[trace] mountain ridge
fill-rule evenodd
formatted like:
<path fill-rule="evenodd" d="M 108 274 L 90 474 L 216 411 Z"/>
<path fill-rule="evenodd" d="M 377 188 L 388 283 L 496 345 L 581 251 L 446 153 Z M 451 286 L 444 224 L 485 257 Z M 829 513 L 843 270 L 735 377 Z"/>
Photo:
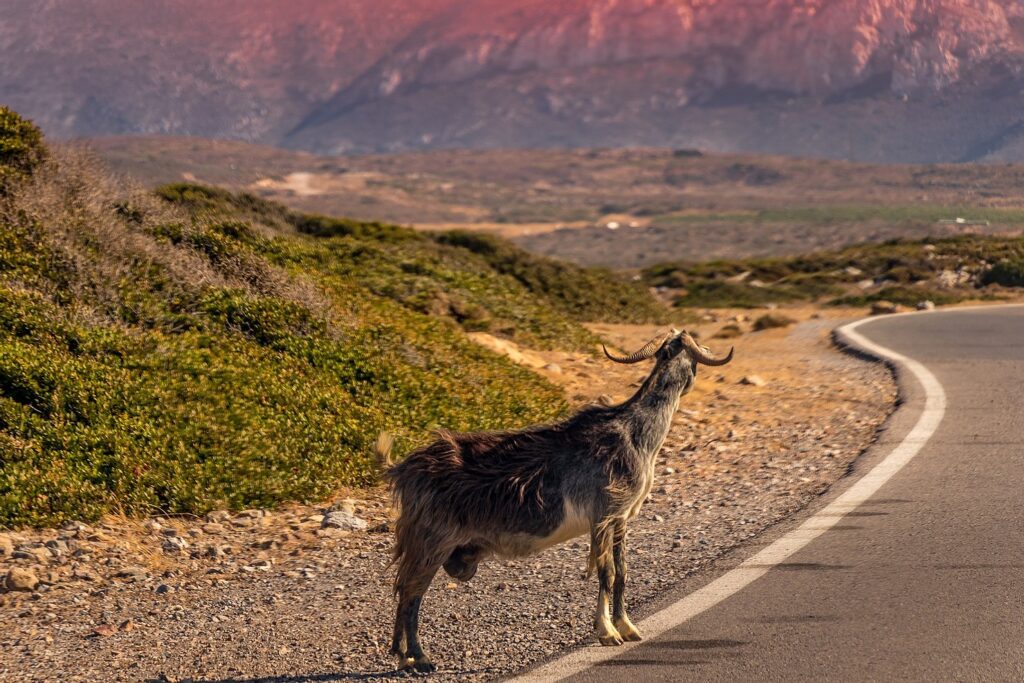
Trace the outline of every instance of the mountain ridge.
<path fill-rule="evenodd" d="M 1024 157 L 1014 144 L 990 150 L 985 146 L 1021 120 L 1017 113 L 1024 84 L 1024 3 L 1014 0 L 776 0 L 756 4 L 732 0 L 571 0 L 554 4 L 532 0 L 298 0 L 285 6 L 271 0 L 230 0 L 210 6 L 193 0 L 139 4 L 123 0 L 97 0 L 88 4 L 7 0 L 7 19 L 0 27 L 0 56 L 8 67 L 0 77 L 0 99 L 36 119 L 51 135 L 178 134 L 240 139 L 329 154 L 452 147 L 688 146 L 712 150 L 798 154 L 870 161 L 957 161 L 980 149 L 996 159 Z"/>

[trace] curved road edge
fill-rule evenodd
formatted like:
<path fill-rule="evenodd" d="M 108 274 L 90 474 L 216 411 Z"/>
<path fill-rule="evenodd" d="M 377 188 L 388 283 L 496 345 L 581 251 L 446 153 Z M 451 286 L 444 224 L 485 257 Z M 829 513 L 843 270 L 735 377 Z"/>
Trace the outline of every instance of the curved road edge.
<path fill-rule="evenodd" d="M 879 318 L 864 318 L 833 330 L 833 340 L 841 349 L 877 362 L 883 362 L 894 369 L 899 388 L 897 408 L 887 421 L 887 430 L 906 416 L 909 404 L 917 406 L 916 419 L 904 436 L 890 447 L 881 441 L 870 447 L 859 459 L 866 461 L 869 468 L 865 474 L 833 489 L 834 499 L 819 509 L 797 526 L 710 582 L 642 620 L 637 625 L 647 640 L 653 639 L 697 616 L 745 588 L 837 524 L 868 499 L 915 457 L 936 431 L 945 414 L 946 396 L 942 385 L 931 371 L 914 359 L 871 341 L 858 331 L 860 327 L 877 320 L 908 316 L 949 314 L 964 308 L 901 314 Z M 628 643 L 616 648 L 586 646 L 571 651 L 560 657 L 520 674 L 514 680 L 552 682 L 578 674 L 597 664 L 614 658 L 627 651 L 644 645 L 640 643 Z M 889 448 L 887 453 L 870 457 L 873 450 Z M 979 306 L 970 308 L 996 308 L 1001 306 Z"/>

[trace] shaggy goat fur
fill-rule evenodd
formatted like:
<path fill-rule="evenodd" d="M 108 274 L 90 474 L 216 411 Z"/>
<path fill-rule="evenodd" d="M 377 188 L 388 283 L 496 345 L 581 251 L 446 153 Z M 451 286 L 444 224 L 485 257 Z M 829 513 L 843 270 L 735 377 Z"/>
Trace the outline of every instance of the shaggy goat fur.
<path fill-rule="evenodd" d="M 698 363 L 720 364 L 729 360 L 712 357 L 686 334 L 673 332 L 660 344 L 649 344 L 639 352 L 615 361 L 632 363 L 656 356 L 656 366 L 636 394 L 619 406 L 590 406 L 561 422 L 513 432 L 456 433 L 440 430 L 434 442 L 413 452 L 387 473 L 400 514 L 396 527 L 394 560 L 397 565 L 395 589 L 399 602 L 391 651 L 400 658 L 400 666 L 429 671 L 435 668 L 419 645 L 417 633 L 419 602 L 440 566 L 455 578 L 468 581 L 486 556 L 521 557 L 589 531 L 591 535 L 590 568 L 598 572 L 600 592 L 595 624 L 600 642 L 610 645 L 641 638 L 624 610 L 626 521 L 636 515 L 653 482 L 655 457 L 667 434 L 681 395 L 691 388 Z M 609 596 L 614 602 L 609 616 Z"/>

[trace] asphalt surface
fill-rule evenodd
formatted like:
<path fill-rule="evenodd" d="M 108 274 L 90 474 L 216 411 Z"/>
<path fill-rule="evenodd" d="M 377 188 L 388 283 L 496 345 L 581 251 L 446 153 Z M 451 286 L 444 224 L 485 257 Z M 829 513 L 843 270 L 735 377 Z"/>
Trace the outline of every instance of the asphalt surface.
<path fill-rule="evenodd" d="M 865 502 L 838 523 L 744 589 L 670 631 L 575 675 L 568 680 L 697 681 L 1024 681 L 1024 307 L 956 310 L 872 320 L 857 331 L 869 340 L 921 362 L 938 379 L 946 393 L 946 410 L 939 427 L 916 456 Z M 922 412 L 925 388 L 901 374 L 905 401 L 878 442 L 857 466 L 851 482 L 900 444 Z M 696 584 L 682 587 L 683 592 L 701 587 Z"/>

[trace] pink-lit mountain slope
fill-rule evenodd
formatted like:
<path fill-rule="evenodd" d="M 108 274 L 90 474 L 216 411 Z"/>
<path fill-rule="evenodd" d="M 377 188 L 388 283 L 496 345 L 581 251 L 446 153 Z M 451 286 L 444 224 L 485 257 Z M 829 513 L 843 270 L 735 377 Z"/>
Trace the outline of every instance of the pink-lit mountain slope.
<path fill-rule="evenodd" d="M 52 133 L 66 136 L 147 132 L 232 137 L 317 151 L 393 150 L 426 147 L 516 147 L 649 145 L 771 152 L 883 161 L 1021 159 L 1024 96 L 1024 3 L 1020 0 L 288 0 L 152 0 L 0 1 L 0 100 L 33 117 Z"/>

